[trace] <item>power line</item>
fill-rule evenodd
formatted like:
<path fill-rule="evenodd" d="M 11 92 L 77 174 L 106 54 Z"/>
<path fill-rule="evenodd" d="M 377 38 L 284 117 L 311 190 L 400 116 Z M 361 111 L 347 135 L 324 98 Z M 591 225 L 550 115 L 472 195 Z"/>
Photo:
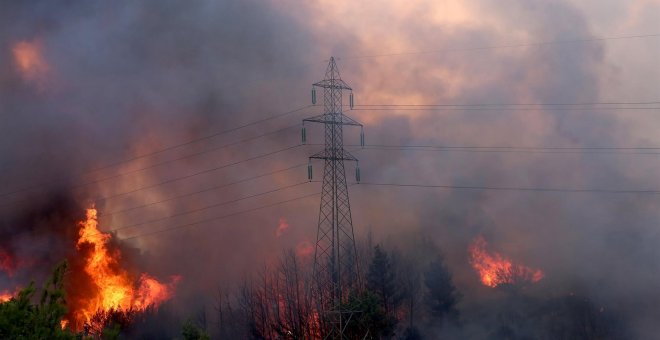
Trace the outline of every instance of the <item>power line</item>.
<path fill-rule="evenodd" d="M 594 148 L 586 147 L 582 148 L 578 147 L 573 148 L 537 147 L 500 147 L 496 146 L 492 147 L 484 146 L 463 147 L 457 146 L 433 146 L 411 145 L 381 145 L 367 144 L 364 149 L 371 150 L 417 151 L 434 152 L 465 152 L 488 153 L 536 153 L 559 154 L 598 154 L 639 155 L 660 155 L 660 148 L 656 147 L 642 148 L 618 148 L 614 147 L 608 148 Z"/>
<path fill-rule="evenodd" d="M 69 189 L 76 189 L 114 179 L 123 177 L 131 174 L 140 172 L 167 164 L 186 159 L 223 149 L 267 136 L 276 134 L 290 129 L 294 127 L 298 127 L 298 125 L 293 125 L 270 132 L 247 138 L 234 142 L 216 147 L 169 160 L 156 163 L 136 169 L 131 170 L 105 177 L 69 186 Z M 19 191 L 15 191 L 14 194 L 16 193 L 28 191 L 37 189 L 41 189 L 44 184 L 33 187 L 29 189 L 24 189 Z M 2 196 L 8 196 L 6 194 Z"/>
<path fill-rule="evenodd" d="M 129 191 L 109 196 L 98 198 L 98 200 L 107 200 L 141 191 L 158 187 L 163 185 L 190 178 L 222 169 L 243 163 L 249 161 L 269 156 L 294 149 L 303 145 L 301 143 L 296 145 L 287 147 L 255 156 L 216 167 L 204 170 L 187 175 L 167 180 L 151 185 L 134 189 Z"/>
<path fill-rule="evenodd" d="M 242 163 L 265 157 L 297 148 L 304 145 L 300 144 L 287 147 L 255 156 L 241 160 L 208 169 L 203 170 L 179 177 L 172 178 L 161 182 L 146 186 L 137 188 L 124 192 L 108 196 L 97 198 L 97 200 L 107 200 L 141 191 L 158 187 L 163 185 L 190 178 L 222 169 Z M 1 205 L 0 206 L 1 207 L 12 205 L 20 201 L 20 200 Z"/>
<path fill-rule="evenodd" d="M 275 174 L 306 166 L 311 163 L 307 162 L 305 163 L 300 163 L 295 165 L 254 176 L 244 178 L 240 180 L 206 188 L 199 190 L 171 197 L 157 201 L 151 202 L 145 204 L 101 214 L 100 218 L 123 213 L 158 204 L 181 198 L 187 197 L 206 192 L 231 186 L 237 184 L 248 182 L 260 178 L 266 177 Z M 354 149 L 349 152 L 356 152 L 362 149 Z M 313 164 L 318 161 L 312 161 Z"/>
<path fill-rule="evenodd" d="M 395 187 L 418 188 L 425 188 L 465 190 L 482 190 L 505 191 L 540 192 L 573 193 L 615 194 L 639 194 L 656 195 L 660 194 L 660 190 L 628 190 L 608 189 L 586 188 L 553 188 L 531 187 L 505 187 L 483 186 L 440 185 L 416 184 L 392 183 L 361 182 L 349 184 L 349 186 L 378 186 Z M 225 215 L 215 217 L 195 222 L 178 225 L 168 228 L 124 238 L 121 240 L 128 240 L 141 237 L 149 236 L 187 227 L 219 220 L 275 206 L 319 195 L 322 193 L 320 191 L 314 193 L 296 197 L 289 199 Z"/>
<path fill-rule="evenodd" d="M 215 221 L 251 212 L 276 206 L 311 197 L 320 195 L 322 193 L 319 191 L 314 193 L 296 197 L 282 201 L 280 201 L 270 204 L 264 205 L 250 209 L 229 214 L 215 217 L 195 222 L 179 225 L 164 229 L 159 230 L 152 232 L 135 235 L 130 237 L 123 238 L 120 240 L 128 240 L 136 238 L 154 235 L 196 225 Z"/>
<path fill-rule="evenodd" d="M 480 186 L 458 185 L 441 185 L 419 184 L 393 183 L 361 182 L 358 185 L 373 186 L 402 187 L 415 188 L 429 188 L 446 189 L 469 190 L 482 190 L 505 191 L 539 192 L 575 193 L 590 193 L 613 194 L 637 194 L 656 195 L 660 194 L 660 190 L 638 190 L 616 189 L 581 188 L 555 188 L 533 187 Z"/>
<path fill-rule="evenodd" d="M 589 106 L 606 105 L 610 106 L 623 105 L 653 105 L 660 104 L 660 101 L 630 101 L 626 102 L 589 102 L 567 103 L 464 103 L 460 104 L 456 103 L 438 104 L 390 104 L 392 103 L 384 104 L 376 104 L 372 103 L 368 104 L 355 104 L 354 107 L 468 107 L 515 106 Z"/>
<path fill-rule="evenodd" d="M 504 153 L 559 153 L 580 154 L 584 153 L 605 154 L 637 154 L 660 155 L 660 147 L 546 147 L 542 146 L 536 147 L 514 146 L 463 146 L 441 145 L 404 145 L 382 144 L 366 144 L 363 146 L 350 144 L 345 146 L 360 147 L 356 150 L 389 150 L 443 152 L 481 152 Z M 306 145 L 324 145 L 318 143 Z"/>
<path fill-rule="evenodd" d="M 155 219 L 137 223 L 122 226 L 114 228 L 104 232 L 115 232 L 126 229 L 143 225 L 150 224 L 156 222 L 167 220 L 173 218 L 190 214 L 234 203 L 244 200 L 261 196 L 276 192 L 285 190 L 305 184 L 310 183 L 310 182 L 306 180 L 304 181 L 259 193 L 246 196 L 209 205 L 191 210 L 173 214 L 163 217 Z"/>
<path fill-rule="evenodd" d="M 297 168 L 307 165 L 307 163 L 302 163 L 296 165 L 255 176 L 245 178 L 237 181 L 226 183 L 219 185 L 199 190 L 176 196 L 169 197 L 158 201 L 150 202 L 145 204 L 101 214 L 101 218 L 109 216 L 123 213 L 136 210 L 142 208 L 163 203 L 177 199 L 187 197 L 206 192 L 223 188 L 242 183 L 251 181 L 256 179 L 266 177 L 278 173 L 283 172 Z"/>
<path fill-rule="evenodd" d="M 430 107 L 396 107 L 398 108 L 388 107 L 360 108 L 355 108 L 351 111 L 442 111 L 518 111 L 531 112 L 536 108 L 530 107 L 525 108 L 515 107 L 438 107 L 432 106 Z M 598 111 L 602 110 L 607 111 L 616 111 L 639 110 L 643 111 L 647 110 L 651 111 L 660 110 L 660 107 L 553 107 L 549 108 L 544 108 L 544 110 L 555 111 Z"/>
<path fill-rule="evenodd" d="M 299 108 L 278 114 L 262 119 L 211 134 L 184 142 L 153 151 L 112 163 L 86 171 L 78 173 L 81 175 L 88 175 L 115 166 L 159 154 L 189 145 L 248 127 L 271 120 L 285 116 L 303 110 L 312 106 L 312 104 Z M 49 184 L 65 182 L 67 179 L 58 179 L 42 183 L 8 192 L 0 193 L 0 198 L 26 191 L 37 189 Z M 169 161 L 164 162 L 154 165 L 156 166 L 204 153 L 200 153 L 194 154 Z M 276 132 L 263 134 L 252 138 L 248 138 L 247 140 L 260 138 L 270 134 L 281 132 L 282 131 L 274 131 Z M 206 151 L 209 152 L 240 143 L 240 142 L 230 144 Z M 145 169 L 137 169 L 126 173 L 136 172 Z M 88 185 L 83 183 L 81 186 Z"/>
<path fill-rule="evenodd" d="M 200 141 L 206 140 L 225 134 L 272 120 L 312 107 L 314 105 L 307 105 L 292 110 L 277 114 L 258 120 L 214 133 L 201 137 L 167 147 L 147 153 L 143 154 L 124 160 L 97 168 L 91 171 L 97 171 L 109 167 L 147 157 L 155 155 L 181 147 L 196 143 Z"/>
<path fill-rule="evenodd" d="M 430 54 L 453 52 L 474 51 L 511 48 L 532 47 L 537 47 L 549 45 L 567 44 L 603 41 L 631 39 L 640 39 L 660 37 L 660 33 L 656 33 L 652 34 L 630 35 L 603 37 L 591 37 L 562 40 L 555 40 L 532 43 L 522 43 L 495 45 L 475 47 L 455 48 L 431 50 L 395 52 L 379 54 L 347 57 L 341 58 L 343 60 L 354 60 L 372 58 L 387 57 L 411 55 Z"/>

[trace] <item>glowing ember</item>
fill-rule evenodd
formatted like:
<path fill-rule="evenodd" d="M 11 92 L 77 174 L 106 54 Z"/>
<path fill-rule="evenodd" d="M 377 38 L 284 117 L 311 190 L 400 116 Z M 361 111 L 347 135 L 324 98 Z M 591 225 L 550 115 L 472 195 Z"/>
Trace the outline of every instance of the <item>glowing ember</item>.
<path fill-rule="evenodd" d="M 537 282 L 544 277 L 544 273 L 538 269 L 534 269 L 517 264 L 512 263 L 509 259 L 503 257 L 497 253 L 489 254 L 486 250 L 487 243 L 483 237 L 479 236 L 473 242 L 469 248 L 472 266 L 478 273 L 483 284 L 490 287 L 495 287 L 506 283 L 511 284 L 525 282 Z"/>
<path fill-rule="evenodd" d="M 15 272 L 16 268 L 16 264 L 12 257 L 11 258 L 10 254 L 5 251 L 0 249 L 0 271 L 4 271 L 8 276 L 12 276 Z"/>
<path fill-rule="evenodd" d="M 164 284 L 145 273 L 141 274 L 136 283 L 127 271 L 121 267 L 121 253 L 117 250 L 112 250 L 108 244 L 112 235 L 98 231 L 97 210 L 91 207 L 87 212 L 87 220 L 80 223 L 79 239 L 77 245 L 78 249 L 89 249 L 85 262 L 84 270 L 93 282 L 95 289 L 86 299 L 83 303 L 72 311 L 76 326 L 80 327 L 83 324 L 90 321 L 95 313 L 99 311 L 108 311 L 112 309 L 133 310 L 142 311 L 151 305 L 156 306 L 172 297 L 175 285 L 180 278 L 175 276 L 170 284 Z"/>
<path fill-rule="evenodd" d="M 279 238 L 289 229 L 289 225 L 286 220 L 287 219 L 281 218 L 280 217 L 278 227 L 276 230 L 276 237 Z"/>
<path fill-rule="evenodd" d="M 303 241 L 296 246 L 296 255 L 304 259 L 311 257 L 314 251 L 314 248 L 311 243 L 307 241 Z"/>
<path fill-rule="evenodd" d="M 22 76 L 27 80 L 34 81 L 38 81 L 48 70 L 48 65 L 43 56 L 41 43 L 38 41 L 22 41 L 17 43 L 13 46 L 12 51 L 15 63 Z"/>
<path fill-rule="evenodd" d="M 2 303 L 10 300 L 13 296 L 13 294 L 12 294 L 7 291 L 1 291 L 0 294 L 0 303 Z"/>

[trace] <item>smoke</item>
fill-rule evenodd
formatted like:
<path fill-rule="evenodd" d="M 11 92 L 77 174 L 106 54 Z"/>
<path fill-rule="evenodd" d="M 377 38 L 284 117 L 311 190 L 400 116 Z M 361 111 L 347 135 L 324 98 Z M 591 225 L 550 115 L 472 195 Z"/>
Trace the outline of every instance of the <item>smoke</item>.
<path fill-rule="evenodd" d="M 314 192 L 315 183 L 202 211 L 206 206 L 260 193 L 306 179 L 303 167 L 236 185 L 179 198 L 183 195 L 302 163 L 319 147 L 306 146 L 201 174 L 196 173 L 298 144 L 297 128 L 231 147 L 207 150 L 294 124 L 318 111 L 314 108 L 127 163 L 119 162 L 306 105 L 310 83 L 321 80 L 328 55 L 338 56 L 342 76 L 355 90 L 356 104 L 455 103 L 565 103 L 611 101 L 643 101 L 657 98 L 658 69 L 648 70 L 660 52 L 644 40 L 598 41 L 535 46 L 538 42 L 651 31 L 655 26 L 648 13 L 658 12 L 658 3 L 637 0 L 622 8 L 557 1 L 450 1 L 436 4 L 398 0 L 379 4 L 320 1 L 311 3 L 247 1 L 131 3 L 6 3 L 0 7 L 0 165 L 2 192 L 13 192 L 0 198 L 1 250 L 26 263 L 13 278 L 0 274 L 0 284 L 45 276 L 52 264 L 72 251 L 76 223 L 92 202 L 100 209 L 100 229 L 117 230 L 117 237 L 136 249 L 135 258 L 155 276 L 183 275 L 176 300 L 182 310 L 210 298 L 218 285 L 233 285 L 283 248 L 297 248 L 308 254 L 314 239 L 318 196 L 221 220 L 214 218 Z M 546 273 L 541 286 L 530 299 L 565 296 L 571 292 L 618 310 L 636 331 L 636 338 L 655 333 L 658 274 L 657 196 L 379 188 L 359 185 L 350 187 L 356 233 L 364 234 L 368 228 L 381 237 L 403 233 L 425 233 L 442 249 L 468 310 L 488 294 L 469 265 L 467 247 L 480 234 L 498 251 Z M 453 111 L 352 111 L 347 114 L 366 124 L 367 144 L 401 144 L 594 147 L 657 146 L 660 142 L 656 132 L 659 120 L 649 112 L 596 110 L 572 111 L 538 108 L 529 110 Z M 650 154 L 434 152 L 358 150 L 363 179 L 371 182 L 569 188 L 659 189 L 657 160 Z M 445 52 L 368 58 L 359 57 L 393 52 L 446 50 Z M 470 51 L 474 47 L 506 45 L 519 42 L 528 46 Z M 272 231 L 283 218 L 289 227 L 278 239 Z M 322 131 L 309 128 L 310 143 L 321 142 Z M 347 145 L 358 141 L 356 132 L 346 132 Z M 175 230 L 144 236 L 140 235 L 186 225 Z"/>

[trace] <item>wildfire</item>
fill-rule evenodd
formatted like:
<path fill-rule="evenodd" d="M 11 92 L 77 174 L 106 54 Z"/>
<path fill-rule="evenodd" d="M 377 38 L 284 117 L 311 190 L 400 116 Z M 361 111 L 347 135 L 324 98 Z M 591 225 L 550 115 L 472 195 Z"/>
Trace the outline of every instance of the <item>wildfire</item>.
<path fill-rule="evenodd" d="M 279 221 L 278 227 L 276 230 L 276 237 L 279 238 L 289 229 L 289 225 L 285 218 L 280 218 Z"/>
<path fill-rule="evenodd" d="M 469 251 L 473 268 L 477 271 L 483 284 L 490 287 L 496 287 L 502 284 L 509 283 L 509 284 L 525 282 L 537 282 L 543 278 L 544 274 L 541 270 L 531 268 L 515 263 L 495 252 L 491 254 L 486 251 L 487 243 L 483 236 L 478 236 L 469 247 Z"/>
<path fill-rule="evenodd" d="M 313 245 L 309 242 L 307 241 L 303 241 L 296 246 L 296 254 L 303 259 L 306 259 L 310 257 L 314 253 L 314 249 Z"/>
<path fill-rule="evenodd" d="M 91 278 L 94 288 L 90 295 L 85 297 L 85 301 L 71 312 L 78 328 L 85 323 L 90 321 L 95 314 L 100 311 L 107 311 L 114 309 L 142 311 L 150 306 L 157 306 L 172 297 L 174 288 L 180 277 L 174 277 L 169 285 L 162 283 L 146 273 L 141 274 L 135 282 L 127 270 L 121 267 L 121 254 L 118 249 L 112 248 L 108 244 L 111 238 L 111 234 L 99 232 L 98 227 L 97 212 L 96 208 L 89 208 L 86 214 L 86 220 L 80 223 L 79 238 L 77 244 L 78 250 L 87 249 L 84 268 L 85 273 Z"/>
<path fill-rule="evenodd" d="M 22 41 L 15 44 L 12 48 L 12 52 L 16 66 L 24 78 L 29 81 L 40 81 L 45 73 L 48 71 L 49 67 L 42 53 L 42 43 L 38 40 L 34 40 L 32 41 Z"/>
<path fill-rule="evenodd" d="M 4 271 L 10 277 L 14 275 L 16 268 L 16 264 L 11 255 L 5 251 L 1 249 L 0 250 L 0 271 Z"/>
<path fill-rule="evenodd" d="M 12 294 L 7 291 L 4 291 L 0 292 L 0 303 L 2 303 L 8 301 L 12 298 L 13 298 L 13 294 Z"/>

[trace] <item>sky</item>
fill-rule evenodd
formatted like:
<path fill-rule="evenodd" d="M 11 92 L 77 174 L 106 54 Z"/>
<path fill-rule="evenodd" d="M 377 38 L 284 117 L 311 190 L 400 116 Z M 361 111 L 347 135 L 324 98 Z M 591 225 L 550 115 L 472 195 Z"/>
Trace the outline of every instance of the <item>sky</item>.
<path fill-rule="evenodd" d="M 306 160 L 320 145 L 300 146 L 300 119 L 322 112 L 319 105 L 311 107 L 310 84 L 322 79 L 329 56 L 337 58 L 342 77 L 353 89 L 357 108 L 344 113 L 365 124 L 366 144 L 507 147 L 614 148 L 660 147 L 660 110 L 616 109 L 560 110 L 547 106 L 521 110 L 373 110 L 363 105 L 660 102 L 660 1 L 473 0 L 469 1 L 255 1 L 247 0 L 116 4 L 100 2 L 75 3 L 17 2 L 0 4 L 0 184 L 4 188 L 2 230 L 10 233 L 35 220 L 24 216 L 53 209 L 54 202 L 71 202 L 82 219 L 84 206 L 98 206 L 102 230 L 117 230 L 117 236 L 141 252 L 144 266 L 159 276 L 182 274 L 182 298 L 210 292 L 225 282 L 235 282 L 288 247 L 304 249 L 315 239 L 319 200 L 316 196 L 225 218 L 218 217 L 317 192 L 321 184 L 309 183 L 204 210 L 208 206 L 307 181 Z M 654 291 L 660 281 L 659 195 L 407 188 L 354 185 L 349 188 L 356 234 L 361 237 L 371 232 L 380 240 L 396 239 L 401 234 L 427 235 L 444 253 L 458 285 L 468 296 L 484 294 L 467 260 L 467 245 L 482 234 L 496 250 L 544 271 L 543 290 L 557 294 L 578 289 L 627 312 L 640 335 L 656 332 L 658 294 Z M 630 190 L 660 190 L 658 153 L 567 152 L 409 151 L 368 149 L 357 150 L 363 182 L 492 187 Z M 46 242 L 44 236 L 12 237 L 12 252 L 31 255 Z M 300 167 L 198 194 L 192 193 L 294 166 Z M 224 134 L 217 133 L 297 109 L 301 110 Z M 322 129 L 308 128 L 309 144 L 322 143 Z M 359 145 L 359 132 L 346 130 L 346 145 Z M 314 163 L 315 180 L 320 178 L 321 166 Z"/>

